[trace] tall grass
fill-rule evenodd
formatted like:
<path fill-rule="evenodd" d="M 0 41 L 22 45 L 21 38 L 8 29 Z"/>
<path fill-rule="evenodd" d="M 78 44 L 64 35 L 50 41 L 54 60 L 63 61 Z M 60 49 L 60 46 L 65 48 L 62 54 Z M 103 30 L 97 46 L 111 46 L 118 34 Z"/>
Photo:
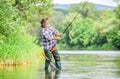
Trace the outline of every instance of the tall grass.
<path fill-rule="evenodd" d="M 0 44 L 0 64 L 16 65 L 17 64 L 27 64 L 32 62 L 36 62 L 36 58 L 37 60 L 41 58 L 40 57 L 43 51 L 42 52 L 42 47 L 39 46 L 34 43 L 33 44 L 34 38 L 32 37 L 28 34 L 24 34 L 23 36 L 19 35 L 21 36 L 17 36 L 9 38 L 10 39 L 5 42 Z"/>

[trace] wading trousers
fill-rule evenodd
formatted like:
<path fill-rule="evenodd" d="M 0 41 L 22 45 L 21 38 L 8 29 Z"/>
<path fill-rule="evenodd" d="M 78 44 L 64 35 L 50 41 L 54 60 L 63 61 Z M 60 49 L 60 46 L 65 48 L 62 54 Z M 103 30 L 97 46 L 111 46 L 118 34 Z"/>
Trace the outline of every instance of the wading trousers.
<path fill-rule="evenodd" d="M 61 61 L 60 61 L 60 56 L 57 50 L 51 51 L 50 50 L 44 50 L 45 55 L 48 59 L 45 59 L 45 70 L 48 70 L 48 68 L 50 64 L 51 59 L 53 54 L 54 59 L 55 60 L 55 65 L 56 65 L 56 67 L 61 70 Z M 49 60 L 48 60 L 49 59 Z"/>

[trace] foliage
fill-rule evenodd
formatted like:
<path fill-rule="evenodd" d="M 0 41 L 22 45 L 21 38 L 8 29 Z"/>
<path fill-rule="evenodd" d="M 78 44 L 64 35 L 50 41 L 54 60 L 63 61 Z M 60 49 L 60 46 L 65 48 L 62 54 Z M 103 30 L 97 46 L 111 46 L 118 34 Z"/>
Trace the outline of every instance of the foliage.
<path fill-rule="evenodd" d="M 120 21 L 120 6 L 119 4 L 115 10 L 116 16 Z"/>
<path fill-rule="evenodd" d="M 1 62 L 3 60 L 9 59 L 14 60 L 28 60 L 32 59 L 37 52 L 40 51 L 40 48 L 32 42 L 36 39 L 34 37 L 30 36 L 29 32 L 29 28 L 33 26 L 34 25 L 36 26 L 34 22 L 36 21 L 36 16 L 37 18 L 38 16 L 37 21 L 43 17 L 47 15 L 48 16 L 50 16 L 52 13 L 52 8 L 53 4 L 52 4 L 51 0 L 0 0 L 0 58 Z"/>
<path fill-rule="evenodd" d="M 58 28 L 57 29 L 62 31 L 61 26 L 62 28 L 63 23 L 62 22 L 63 18 L 64 20 L 67 14 L 68 14 L 68 10 L 64 9 L 54 9 L 54 13 L 53 13 L 51 18 L 50 16 L 50 20 L 49 20 L 52 25 L 56 27 L 54 28 Z M 57 16 L 57 17 L 56 18 L 56 16 Z"/>
<path fill-rule="evenodd" d="M 16 61 L 21 60 L 32 60 L 32 59 L 37 52 L 38 54 L 38 50 L 39 52 L 40 50 L 39 46 L 37 46 L 33 43 L 32 43 L 34 39 L 29 35 L 22 35 L 24 36 L 19 35 L 19 36 L 10 37 L 9 40 L 2 44 L 0 44 L 0 52 L 1 50 L 0 54 L 1 52 L 0 59 L 5 60 L 5 59 L 18 60 Z"/>
<path fill-rule="evenodd" d="M 78 4 L 75 4 L 71 6 L 69 10 L 70 12 L 76 12 L 79 13 L 80 10 L 80 14 L 82 15 L 83 18 L 86 18 L 86 17 L 88 18 L 89 16 L 90 18 L 97 18 L 96 16 L 97 16 L 97 13 L 96 12 L 98 12 L 96 11 L 95 5 L 93 5 L 92 3 L 88 3 L 84 6 L 84 5 L 86 2 L 82 2 Z M 84 6 L 84 7 L 83 6 Z M 83 8 L 82 7 L 83 7 Z M 96 14 L 95 13 L 96 13 Z"/>
<path fill-rule="evenodd" d="M 120 30 L 119 23 L 120 25 L 119 16 L 119 6 L 113 10 L 106 10 L 108 9 L 102 10 L 97 10 L 93 4 L 92 3 L 88 3 L 80 12 L 79 16 L 73 21 L 71 28 L 69 28 L 69 29 L 64 36 L 63 40 L 64 42 L 65 43 L 60 42 L 60 47 L 63 47 L 67 49 L 86 49 L 91 50 L 95 49 L 100 50 L 115 50 L 120 49 Z M 83 2 L 84 3 L 76 4 L 71 6 L 65 19 L 62 20 L 62 21 L 63 26 L 61 26 L 62 32 L 66 27 L 71 21 L 74 17 L 79 11 L 78 8 L 79 8 L 85 3 Z"/>

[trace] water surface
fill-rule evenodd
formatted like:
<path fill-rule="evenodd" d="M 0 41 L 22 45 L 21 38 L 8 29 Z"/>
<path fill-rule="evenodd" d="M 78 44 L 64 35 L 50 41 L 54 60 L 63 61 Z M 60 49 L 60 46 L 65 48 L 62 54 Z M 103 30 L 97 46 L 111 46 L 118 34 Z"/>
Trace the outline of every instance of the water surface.
<path fill-rule="evenodd" d="M 60 51 L 61 57 L 62 66 L 62 70 L 60 71 L 45 71 L 43 70 L 44 66 L 44 64 L 35 65 L 31 66 L 21 67 L 15 67 L 11 66 L 7 67 L 1 67 L 0 65 L 0 79 L 120 79 L 120 52 L 118 51 Z"/>

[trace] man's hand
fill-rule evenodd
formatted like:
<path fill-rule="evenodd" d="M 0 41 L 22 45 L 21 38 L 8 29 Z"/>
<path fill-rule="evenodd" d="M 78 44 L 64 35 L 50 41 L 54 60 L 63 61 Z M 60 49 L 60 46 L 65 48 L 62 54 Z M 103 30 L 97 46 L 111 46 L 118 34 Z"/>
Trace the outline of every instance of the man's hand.
<path fill-rule="evenodd" d="M 64 34 L 57 33 L 56 36 L 62 37 Z"/>
<path fill-rule="evenodd" d="M 64 35 L 65 34 L 60 34 L 60 37 L 63 37 Z"/>

